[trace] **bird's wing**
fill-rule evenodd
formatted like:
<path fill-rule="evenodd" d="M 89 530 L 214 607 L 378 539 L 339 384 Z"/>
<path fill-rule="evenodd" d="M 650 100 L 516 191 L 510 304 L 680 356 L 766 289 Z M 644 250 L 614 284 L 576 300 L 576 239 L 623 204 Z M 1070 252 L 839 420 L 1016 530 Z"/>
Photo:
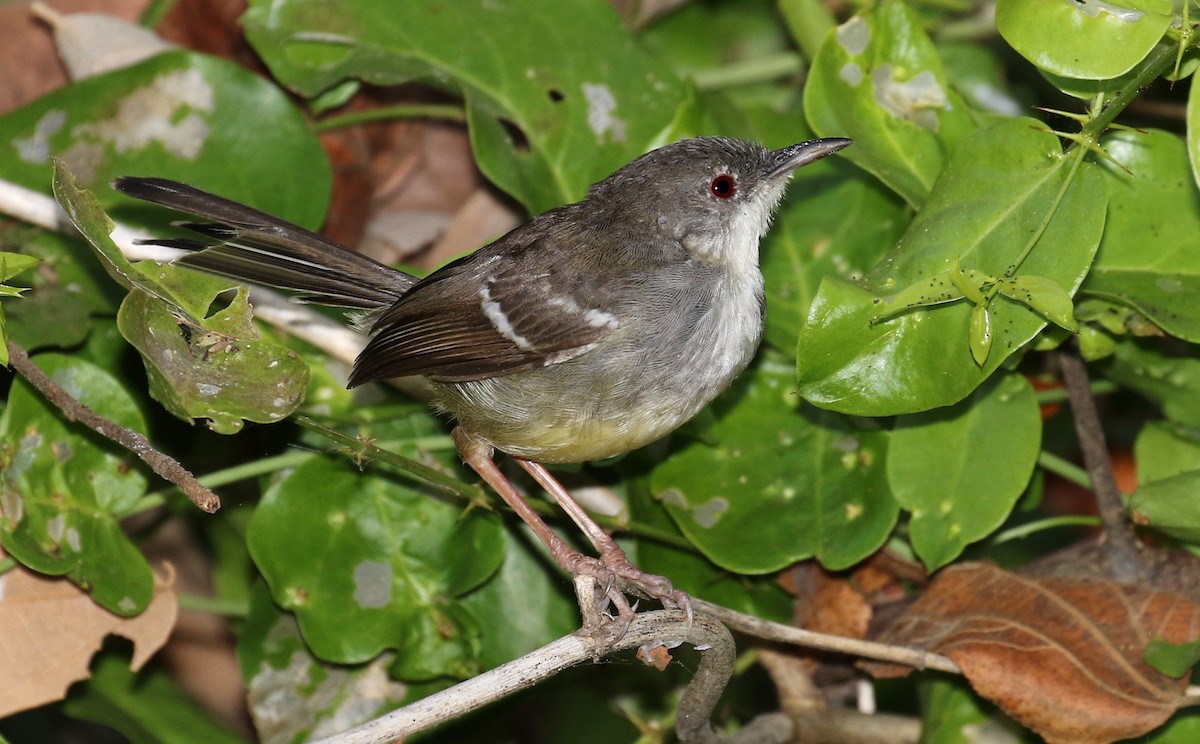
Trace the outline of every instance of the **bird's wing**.
<path fill-rule="evenodd" d="M 563 362 L 588 351 L 619 327 L 619 319 L 604 300 L 603 283 L 589 276 L 568 272 L 540 261 L 513 261 L 505 253 L 485 250 L 442 268 L 418 284 L 375 323 L 376 333 L 358 359 L 350 379 L 351 386 L 379 379 L 423 374 L 439 380 L 462 381 L 481 379 Z M 536 254 L 537 245 L 527 247 Z"/>

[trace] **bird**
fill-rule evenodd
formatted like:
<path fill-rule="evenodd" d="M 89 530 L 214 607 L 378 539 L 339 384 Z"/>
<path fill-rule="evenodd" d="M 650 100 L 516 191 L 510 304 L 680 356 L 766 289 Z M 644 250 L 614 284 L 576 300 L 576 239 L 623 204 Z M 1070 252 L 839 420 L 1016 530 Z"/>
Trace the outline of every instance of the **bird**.
<path fill-rule="evenodd" d="M 118 192 L 205 220 L 177 223 L 197 237 L 144 239 L 140 242 L 186 251 L 175 263 L 233 279 L 295 292 L 296 300 L 346 308 L 370 335 L 349 376 L 348 387 L 394 378 L 423 376 L 433 392 L 433 407 L 454 420 L 453 438 L 459 455 L 529 526 L 567 573 L 594 577 L 598 604 L 612 605 L 625 628 L 635 614 L 626 594 L 647 597 L 692 616 L 690 597 L 664 577 L 642 572 L 625 555 L 614 539 L 579 506 L 546 466 L 608 459 L 659 440 L 696 415 L 748 366 L 762 339 L 765 305 L 758 246 L 795 170 L 851 145 L 846 137 L 812 139 L 778 149 L 727 136 L 688 138 L 648 151 L 590 187 L 582 200 L 548 210 L 492 242 L 419 279 L 249 206 L 164 178 L 122 176 L 111 183 Z M 552 498 L 592 542 L 596 557 L 578 552 L 553 531 L 495 463 L 496 451 L 512 457 Z"/>

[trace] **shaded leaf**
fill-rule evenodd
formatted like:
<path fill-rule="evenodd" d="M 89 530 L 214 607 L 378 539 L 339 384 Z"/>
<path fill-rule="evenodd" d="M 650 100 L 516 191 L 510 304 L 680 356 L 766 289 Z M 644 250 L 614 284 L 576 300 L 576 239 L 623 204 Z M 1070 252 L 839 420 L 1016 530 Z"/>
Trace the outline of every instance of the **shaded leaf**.
<path fill-rule="evenodd" d="M 235 199 L 250 201 L 254 206 L 312 229 L 320 225 L 330 194 L 330 171 L 322 149 L 301 114 L 276 86 L 232 62 L 196 53 L 168 52 L 135 66 L 74 82 L 0 117 L 0 169 L 6 179 L 35 190 L 46 191 L 52 154 L 66 161 L 84 186 L 96 188 L 104 206 L 134 203 L 102 185 L 119 175 L 158 175 L 182 180 Z M 149 212 L 142 206 L 121 213 L 122 222 L 141 225 Z M 154 224 L 165 227 L 170 218 L 160 212 Z"/>
<path fill-rule="evenodd" d="M 0 576 L 0 667 L 5 671 L 0 677 L 0 717 L 62 699 L 71 683 L 88 677 L 93 654 L 98 651 L 107 635 L 114 634 L 129 639 L 135 648 L 130 666 L 136 671 L 165 643 L 175 624 L 177 607 L 170 570 L 165 578 L 155 577 L 152 599 L 142 613 L 134 617 L 121 617 L 97 605 L 92 598 L 68 581 L 45 577 L 19 567 Z"/>
<path fill-rule="evenodd" d="M 494 4 L 439 0 L 387 3 L 359 0 L 334 4 L 321 0 L 255 0 L 242 20 L 247 36 L 277 78 L 305 96 L 314 96 L 352 77 L 377 85 L 395 85 L 419 78 L 463 95 L 477 163 L 488 178 L 534 213 L 583 197 L 587 187 L 647 150 L 677 138 L 691 127 L 681 124 L 694 106 L 693 92 L 639 46 L 607 2 L 588 0 L 567 4 L 552 0 L 517 0 Z M 506 126 L 515 126 L 527 147 L 516 146 Z M 467 29 L 485 29 L 487 34 L 463 33 Z"/>
<path fill-rule="evenodd" d="M 1200 470 L 1191 470 L 1150 482 L 1140 486 L 1129 497 L 1127 505 L 1134 523 L 1150 526 L 1159 531 L 1189 543 L 1200 544 L 1200 493 Z"/>
<path fill-rule="evenodd" d="M 912 513 L 908 531 L 913 547 L 931 572 L 957 558 L 967 545 L 990 534 L 1004 522 L 1026 488 L 1039 455 L 1042 423 L 1035 393 L 1023 375 L 1011 374 L 982 386 L 971 397 L 954 406 L 898 418 L 892 435 L 887 471 L 888 481 L 897 502 Z"/>
<path fill-rule="evenodd" d="M 1200 234 L 1200 194 L 1189 176 L 1184 142 L 1175 134 L 1163 131 L 1115 133 L 1104 141 L 1104 148 L 1131 173 L 1105 161 L 1101 163 L 1110 196 L 1109 215 L 1094 267 L 1079 291 L 1133 307 L 1168 333 L 1193 342 L 1200 342 L 1200 315 L 1196 312 L 1195 297 L 1200 295 L 1200 256 L 1195 249 L 1196 234 Z"/>
<path fill-rule="evenodd" d="M 386 653 L 365 664 L 348 666 L 330 664 L 315 657 L 305 643 L 294 616 L 281 610 L 272 602 L 269 591 L 260 583 L 251 594 L 251 608 L 238 642 L 238 657 L 248 691 L 248 707 L 259 739 L 265 744 L 285 744 L 336 735 L 374 718 L 399 705 L 423 697 L 436 689 L 426 685 L 403 684 L 388 678 L 387 667 L 394 659 L 394 653 Z"/>
<path fill-rule="evenodd" d="M 1139 393 L 1161 407 L 1164 414 L 1172 421 L 1200 428 L 1200 359 L 1189 357 L 1174 357 L 1163 353 L 1161 347 L 1135 341 L 1125 341 L 1116 344 L 1114 352 L 1105 362 L 1101 368 L 1107 377 Z"/>
<path fill-rule="evenodd" d="M 1015 575 L 984 564 L 964 563 L 945 569 L 918 601 L 877 640 L 911 646 L 948 655 L 960 667 L 976 691 L 1050 742 L 1098 743 L 1139 736 L 1166 722 L 1183 698 L 1188 681 L 1172 679 L 1149 666 L 1142 657 L 1150 639 L 1157 636 L 1175 644 L 1194 640 L 1200 633 L 1200 606 L 1177 594 L 1096 579 L 1034 578 Z"/>
<path fill-rule="evenodd" d="M 714 405 L 719 420 L 708 431 L 718 444 L 690 443 L 656 468 L 651 479 L 652 492 L 662 501 L 685 535 L 715 564 L 740 573 L 765 573 L 814 555 L 831 568 L 844 568 L 867 556 L 884 542 L 898 514 L 883 477 L 889 436 L 871 425 L 798 404 L 787 369 L 767 361 L 746 375 Z"/>
<path fill-rule="evenodd" d="M 161 668 L 152 668 L 135 675 L 125 660 L 111 654 L 103 654 L 95 664 L 90 678 L 86 684 L 73 688 L 63 707 L 65 713 L 73 717 L 101 723 L 122 733 L 133 744 L 237 744 L 245 740 L 219 725 Z"/>
<path fill-rule="evenodd" d="M 1152 421 L 1141 429 L 1134 444 L 1134 453 L 1139 485 L 1143 485 L 1189 471 L 1200 470 L 1200 432 L 1192 428 L 1166 422 Z"/>
<path fill-rule="evenodd" d="M 0 424 L 0 544 L 20 562 L 44 574 L 64 575 L 92 594 L 92 599 L 107 609 L 127 617 L 141 612 L 152 598 L 154 587 L 152 572 L 141 553 L 125 535 L 118 521 L 145 492 L 146 480 L 133 454 L 82 426 L 70 423 L 23 379 L 14 381 Z M 77 400 L 115 423 L 140 432 L 146 431 L 142 415 L 127 391 L 109 373 L 81 359 L 54 354 L 41 354 L 32 360 Z"/>
<path fill-rule="evenodd" d="M 424 680 L 442 676 L 466 677 L 478 669 L 479 626 L 458 598 L 484 581 L 501 563 L 503 542 L 496 515 L 474 510 L 469 514 L 400 483 L 378 476 L 357 474 L 346 464 L 316 458 L 299 466 L 267 491 L 249 523 L 247 539 L 252 557 L 270 585 L 276 602 L 296 615 L 305 640 L 317 657 L 339 663 L 362 663 L 389 649 L 398 650 L 396 673 L 406 679 Z"/>

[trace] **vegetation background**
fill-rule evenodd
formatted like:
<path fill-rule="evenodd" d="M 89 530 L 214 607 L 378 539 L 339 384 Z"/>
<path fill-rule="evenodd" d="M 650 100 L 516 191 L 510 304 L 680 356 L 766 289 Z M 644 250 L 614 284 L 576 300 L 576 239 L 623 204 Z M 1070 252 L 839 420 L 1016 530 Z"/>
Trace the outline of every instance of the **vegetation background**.
<path fill-rule="evenodd" d="M 712 722 L 733 732 L 766 712 L 786 713 L 794 742 L 1200 741 L 1190 670 L 1200 653 L 1200 358 L 1200 196 L 1200 137 L 1194 6 L 1189 0 L 923 0 L 847 3 L 812 0 L 508 0 L 123 2 L 0 4 L 0 202 L 13 218 L 0 222 L 0 352 L 15 371 L 0 377 L 0 736 L 11 741 L 280 742 L 327 736 L 513 659 L 579 627 L 568 584 L 458 463 L 444 422 L 402 392 L 383 386 L 345 392 L 346 355 L 251 318 L 247 294 L 224 281 L 123 256 L 108 237 L 108 217 L 154 235 L 170 234 L 172 216 L 121 197 L 106 185 L 119 174 L 178 178 L 324 232 L 381 260 L 425 271 L 490 240 L 541 210 L 582 197 L 588 185 L 650 148 L 686 136 L 716 132 L 779 147 L 813 136 L 852 136 L 855 146 L 799 173 L 761 251 L 769 303 L 765 347 L 750 371 L 694 423 L 652 448 L 564 474 L 627 543 L 637 562 L 702 599 L 767 620 L 933 652 L 964 674 L 859 667 L 857 654 L 830 654 L 740 635 L 737 671 Z M 429 734 L 429 742 L 666 741 L 696 655 L 684 650 L 663 675 L 623 655 L 573 670 Z M 206 514 L 122 447 L 80 425 L 78 403 L 145 437 L 220 492 L 221 511 Z M 27 206 L 53 191 L 79 232 Z"/>

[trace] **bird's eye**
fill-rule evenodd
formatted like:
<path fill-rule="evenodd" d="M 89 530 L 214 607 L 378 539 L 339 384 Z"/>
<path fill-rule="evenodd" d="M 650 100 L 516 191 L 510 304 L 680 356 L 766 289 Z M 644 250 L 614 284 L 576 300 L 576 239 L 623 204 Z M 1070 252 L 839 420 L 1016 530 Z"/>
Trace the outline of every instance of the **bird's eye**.
<path fill-rule="evenodd" d="M 716 197 L 722 199 L 730 198 L 735 194 L 737 182 L 734 176 L 722 173 L 716 176 L 712 179 L 709 189 L 711 194 Z"/>

